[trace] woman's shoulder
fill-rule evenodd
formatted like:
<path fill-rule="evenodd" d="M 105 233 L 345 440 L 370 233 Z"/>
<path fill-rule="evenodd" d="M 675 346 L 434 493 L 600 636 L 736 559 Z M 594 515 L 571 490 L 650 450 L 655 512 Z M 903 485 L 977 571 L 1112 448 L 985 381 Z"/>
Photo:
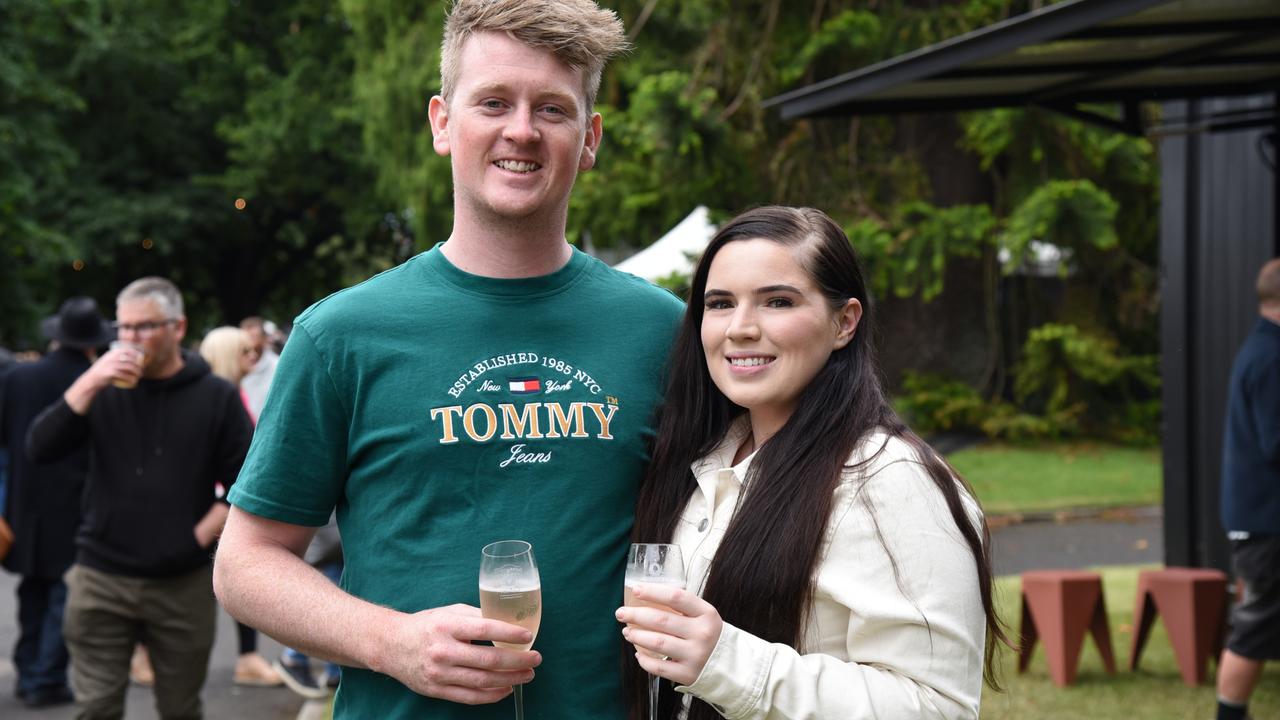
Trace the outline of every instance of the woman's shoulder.
<path fill-rule="evenodd" d="M 911 508 L 920 509 L 924 506 L 945 506 L 946 502 L 926 463 L 926 459 L 936 459 L 945 472 L 951 473 L 949 466 L 927 445 L 916 446 L 902 437 L 890 433 L 883 429 L 876 429 L 866 435 L 850 454 L 837 493 L 850 499 L 861 496 L 877 507 L 893 506 L 904 509 Z M 975 502 L 962 482 L 951 476 L 971 514 L 980 513 Z"/>

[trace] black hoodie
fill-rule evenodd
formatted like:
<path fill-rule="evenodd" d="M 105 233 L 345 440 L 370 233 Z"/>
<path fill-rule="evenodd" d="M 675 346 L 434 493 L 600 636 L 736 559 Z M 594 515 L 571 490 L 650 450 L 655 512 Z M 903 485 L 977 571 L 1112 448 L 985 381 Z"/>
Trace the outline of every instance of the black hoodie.
<path fill-rule="evenodd" d="M 253 429 L 236 387 L 211 373 L 209 367 L 198 355 L 183 351 L 184 367 L 172 377 L 160 380 L 142 379 L 135 390 L 106 387 L 95 396 L 85 417 L 75 414 L 61 397 L 34 420 L 27 437 L 27 452 L 33 462 L 53 462 L 89 442 L 91 463 L 82 501 L 82 521 L 77 534 L 77 562 L 100 571 L 138 577 L 167 577 L 191 571 L 209 562 L 211 549 L 198 546 L 193 528 L 217 501 L 215 485 L 230 489 L 246 456 Z"/>

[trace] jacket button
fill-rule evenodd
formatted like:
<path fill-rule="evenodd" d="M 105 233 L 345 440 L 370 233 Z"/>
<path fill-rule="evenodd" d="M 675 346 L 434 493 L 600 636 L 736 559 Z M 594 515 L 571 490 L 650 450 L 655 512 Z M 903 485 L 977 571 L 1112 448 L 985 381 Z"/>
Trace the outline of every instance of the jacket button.
<path fill-rule="evenodd" d="M 705 532 L 709 524 L 709 518 L 704 518 L 697 524 L 697 531 L 701 533 L 701 532 Z"/>

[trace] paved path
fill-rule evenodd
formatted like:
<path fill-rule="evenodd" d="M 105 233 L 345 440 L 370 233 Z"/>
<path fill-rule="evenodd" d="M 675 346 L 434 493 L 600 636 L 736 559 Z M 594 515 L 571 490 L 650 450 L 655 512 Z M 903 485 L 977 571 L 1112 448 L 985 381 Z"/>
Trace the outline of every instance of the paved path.
<path fill-rule="evenodd" d="M 1067 568 L 1112 564 L 1159 563 L 1163 558 L 1161 517 L 1157 507 L 1087 518 L 1047 517 L 1010 524 L 993 529 L 993 562 L 997 574 L 1014 574 L 1030 569 Z M 285 688 L 238 688 L 231 681 L 237 651 L 234 622 L 221 612 L 209 677 L 204 692 L 206 715 L 210 720 L 293 720 L 303 705 L 300 699 Z M 11 693 L 15 678 L 9 658 L 16 638 L 15 576 L 0 571 L 0 718 L 7 720 L 70 720 L 75 716 L 70 706 L 36 711 L 26 709 Z M 156 720 L 151 690 L 131 686 L 128 694 L 126 720 Z M 278 656 L 279 644 L 260 635 L 260 649 L 269 660 Z"/>
<path fill-rule="evenodd" d="M 1014 574 L 1033 569 L 1071 569 L 1100 565 L 1162 563 L 1164 559 L 1162 517 L 1159 508 L 1139 508 L 1083 518 L 1076 517 L 1040 518 L 993 529 L 992 550 L 994 570 L 997 575 Z"/>
<path fill-rule="evenodd" d="M 238 651 L 234 621 L 220 609 L 217 634 L 208 678 L 203 693 L 205 717 L 211 720 L 294 720 L 303 704 L 302 699 L 284 687 L 272 688 L 243 688 L 233 684 L 232 675 Z M 16 678 L 11 661 L 12 650 L 17 638 L 15 593 L 18 582 L 17 576 L 0 570 L 0 717 L 4 720 L 73 720 L 74 714 L 73 706 L 28 710 L 13 694 Z M 126 700 L 126 720 L 158 720 L 151 690 L 131 685 Z M 259 650 L 269 660 L 276 659 L 280 650 L 279 644 L 259 634 Z"/>

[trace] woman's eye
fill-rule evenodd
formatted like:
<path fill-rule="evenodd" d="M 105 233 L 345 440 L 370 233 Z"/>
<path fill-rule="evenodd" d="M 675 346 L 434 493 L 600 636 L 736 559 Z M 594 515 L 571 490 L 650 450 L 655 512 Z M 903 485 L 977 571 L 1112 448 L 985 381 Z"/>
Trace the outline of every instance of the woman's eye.
<path fill-rule="evenodd" d="M 731 304 L 725 300 L 707 300 L 704 307 L 708 310 L 712 310 L 727 309 L 731 307 Z"/>
<path fill-rule="evenodd" d="M 789 298 L 779 297 L 771 298 L 766 302 L 767 307 L 776 308 L 790 307 L 794 305 Z"/>

